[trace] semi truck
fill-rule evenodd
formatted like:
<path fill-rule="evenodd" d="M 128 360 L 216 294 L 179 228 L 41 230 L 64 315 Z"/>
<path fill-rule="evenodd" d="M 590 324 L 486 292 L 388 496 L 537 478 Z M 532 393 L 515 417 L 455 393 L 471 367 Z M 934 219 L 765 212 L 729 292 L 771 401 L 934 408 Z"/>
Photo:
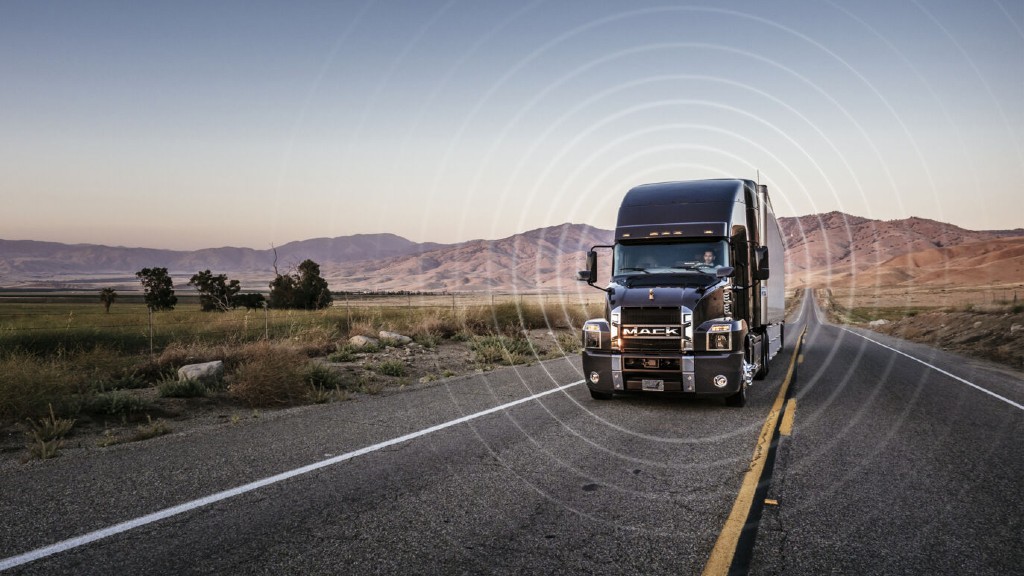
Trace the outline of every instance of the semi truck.
<path fill-rule="evenodd" d="M 747 179 L 716 179 L 646 184 L 629 189 L 619 208 L 613 244 L 593 246 L 587 253 L 586 270 L 578 272 L 578 279 L 606 293 L 605 317 L 586 321 L 582 329 L 582 365 L 586 382 L 593 399 L 604 400 L 619 394 L 676 394 L 695 397 L 721 397 L 729 407 L 746 405 L 748 386 L 768 375 L 770 362 L 783 347 L 785 330 L 784 244 L 766 187 Z M 606 287 L 598 287 L 598 250 L 610 250 L 611 276 Z"/>

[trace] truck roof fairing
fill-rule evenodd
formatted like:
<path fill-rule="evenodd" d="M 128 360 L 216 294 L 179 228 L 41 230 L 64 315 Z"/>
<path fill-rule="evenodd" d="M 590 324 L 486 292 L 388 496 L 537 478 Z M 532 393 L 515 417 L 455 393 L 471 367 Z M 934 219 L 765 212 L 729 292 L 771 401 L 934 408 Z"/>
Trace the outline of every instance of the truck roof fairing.
<path fill-rule="evenodd" d="M 664 237 L 693 238 L 727 237 L 732 228 L 734 216 L 738 212 L 736 204 L 746 205 L 746 191 L 754 191 L 755 184 L 750 181 L 735 179 L 722 179 L 648 184 L 635 187 L 625 195 L 619 210 L 614 240 L 666 239 Z"/>

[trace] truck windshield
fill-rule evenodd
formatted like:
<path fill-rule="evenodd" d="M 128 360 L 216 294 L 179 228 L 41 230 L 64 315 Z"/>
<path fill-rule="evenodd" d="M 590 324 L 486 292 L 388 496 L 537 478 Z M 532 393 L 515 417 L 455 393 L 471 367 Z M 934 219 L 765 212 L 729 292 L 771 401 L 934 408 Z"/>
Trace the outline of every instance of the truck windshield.
<path fill-rule="evenodd" d="M 706 242 L 615 244 L 614 251 L 614 265 L 613 276 L 625 276 L 641 274 L 658 274 L 694 272 L 712 274 L 719 268 L 731 265 L 729 259 L 729 245 L 725 240 Z"/>

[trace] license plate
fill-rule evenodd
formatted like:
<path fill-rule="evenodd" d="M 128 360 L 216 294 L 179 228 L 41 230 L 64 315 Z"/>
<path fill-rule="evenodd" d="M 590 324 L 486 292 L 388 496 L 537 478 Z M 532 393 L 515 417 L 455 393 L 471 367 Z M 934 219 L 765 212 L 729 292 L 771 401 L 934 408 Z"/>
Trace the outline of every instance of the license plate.
<path fill-rule="evenodd" d="M 659 379 L 658 380 L 652 379 L 642 379 L 642 390 L 649 391 L 664 391 L 664 381 Z"/>

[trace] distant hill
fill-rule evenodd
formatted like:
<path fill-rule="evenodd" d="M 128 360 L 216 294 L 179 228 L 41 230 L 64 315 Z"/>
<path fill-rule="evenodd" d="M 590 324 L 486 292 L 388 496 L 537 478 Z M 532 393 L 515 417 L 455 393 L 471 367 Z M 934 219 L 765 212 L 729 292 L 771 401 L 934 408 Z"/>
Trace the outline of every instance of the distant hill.
<path fill-rule="evenodd" d="M 869 282 L 867 272 L 883 266 L 891 271 L 900 267 L 900 274 L 886 276 L 886 283 L 931 282 L 935 275 L 919 275 L 922 260 L 896 257 L 909 254 L 932 253 L 925 260 L 931 261 L 933 267 L 935 255 L 951 256 L 972 251 L 978 253 L 987 252 L 992 247 L 984 243 L 1003 238 L 1024 238 L 1024 229 L 992 231 L 971 231 L 949 224 L 916 217 L 899 220 L 882 221 L 853 216 L 838 212 L 779 219 L 787 249 L 787 284 L 794 286 Z M 938 249 L 971 245 L 983 243 L 962 251 L 943 251 Z M 958 260 L 956 266 L 971 267 L 969 260 Z M 870 282 L 876 283 L 881 279 L 875 274 Z M 963 280 L 968 280 L 973 276 L 965 274 Z M 949 260 L 945 265 L 953 266 L 954 262 Z"/>
<path fill-rule="evenodd" d="M 496 240 L 475 240 L 454 244 L 416 243 L 393 234 L 369 234 L 295 241 L 276 248 L 277 269 L 288 272 L 304 259 L 314 259 L 334 290 L 517 291 L 556 291 L 579 288 L 574 276 L 584 266 L 584 253 L 592 245 L 612 243 L 612 232 L 587 225 L 569 223 L 529 231 Z M 973 231 L 922 218 L 882 221 L 833 212 L 779 220 L 787 247 L 786 265 L 788 286 L 855 284 L 949 283 L 960 285 L 1024 282 L 1021 266 L 1024 229 L 1005 231 Z M 133 273 L 145 267 L 167 267 L 180 287 L 193 273 L 206 269 L 240 279 L 246 289 L 264 289 L 274 274 L 275 251 L 232 247 L 184 251 L 0 240 L 0 287 L 81 288 L 113 286 L 131 290 L 139 288 Z"/>
<path fill-rule="evenodd" d="M 48 242 L 0 240 L 0 287 L 34 286 L 45 287 L 63 287 L 86 283 L 98 277 L 113 281 L 135 282 L 134 272 L 146 267 L 166 267 L 173 276 L 188 276 L 205 269 L 251 280 L 251 284 L 258 287 L 265 286 L 273 276 L 275 264 L 283 274 L 308 258 L 322 264 L 335 265 L 357 261 L 383 259 L 416 254 L 436 249 L 446 245 L 434 243 L 416 243 L 393 234 L 360 234 L 346 237 L 312 239 L 287 243 L 275 249 L 256 250 L 249 248 L 227 247 L 203 249 L 194 251 L 179 251 L 143 248 L 114 247 L 86 244 L 71 245 Z"/>
<path fill-rule="evenodd" d="M 337 278 L 352 290 L 396 290 L 407 289 L 433 291 L 534 291 L 539 290 L 552 291 L 574 286 L 576 273 L 583 265 L 585 251 L 595 244 L 611 244 L 613 232 L 579 224 L 564 224 L 556 226 L 537 229 L 497 240 L 475 240 L 410 256 L 401 256 L 381 261 L 348 263 L 324 268 L 326 276 Z"/>

